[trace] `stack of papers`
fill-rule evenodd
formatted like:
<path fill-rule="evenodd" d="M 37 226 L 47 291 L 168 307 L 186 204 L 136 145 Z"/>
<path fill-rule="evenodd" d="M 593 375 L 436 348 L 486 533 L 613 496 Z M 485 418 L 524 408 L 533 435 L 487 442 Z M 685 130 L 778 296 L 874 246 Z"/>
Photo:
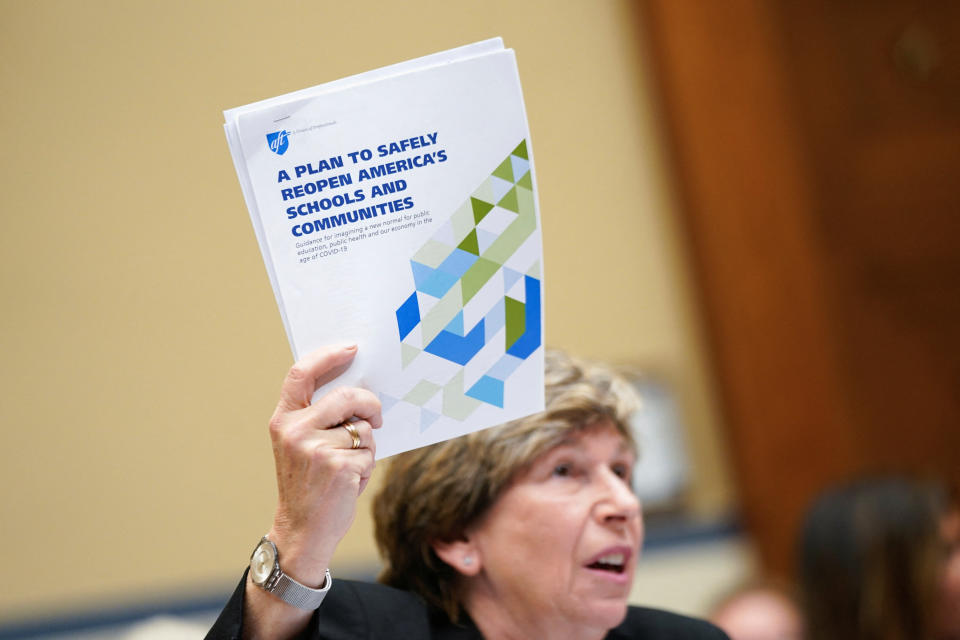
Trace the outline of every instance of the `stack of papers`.
<path fill-rule="evenodd" d="M 543 363 L 542 248 L 532 148 L 514 53 L 495 38 L 225 111 L 225 130 L 240 183 L 293 353 L 296 359 L 324 344 L 358 343 L 358 355 L 350 369 L 332 384 L 361 386 L 377 392 L 383 404 L 384 426 L 376 435 L 378 459 L 518 418 L 543 410 Z"/>

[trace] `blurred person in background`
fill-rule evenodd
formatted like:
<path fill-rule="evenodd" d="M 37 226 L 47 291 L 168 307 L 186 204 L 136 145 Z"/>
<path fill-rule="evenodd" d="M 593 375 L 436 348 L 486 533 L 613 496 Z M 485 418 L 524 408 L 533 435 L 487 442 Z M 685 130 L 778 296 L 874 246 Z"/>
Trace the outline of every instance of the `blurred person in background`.
<path fill-rule="evenodd" d="M 803 524 L 800 539 L 799 576 L 807 628 L 810 640 L 960 640 L 960 516 L 955 499 L 942 486 L 898 477 L 863 478 L 825 492 L 814 502 Z"/>
<path fill-rule="evenodd" d="M 637 452 L 628 420 L 636 405 L 632 387 L 606 367 L 581 363 L 557 352 L 547 352 L 545 376 L 545 412 L 392 457 L 374 506 L 376 537 L 385 562 L 379 585 L 331 578 L 327 568 L 335 547 L 348 532 L 358 498 L 374 470 L 375 430 L 381 426 L 380 404 L 373 392 L 341 386 L 311 405 L 314 390 L 347 368 L 357 351 L 355 346 L 320 349 L 293 366 L 283 385 L 279 405 L 270 423 L 279 495 L 272 528 L 255 549 L 250 566 L 207 638 L 444 639 L 725 640 L 723 632 L 704 621 L 626 604 L 643 536 L 641 509 L 630 483 Z"/>
<path fill-rule="evenodd" d="M 946 566 L 942 574 L 936 626 L 938 640 L 960 640 L 960 503 L 954 493 L 941 520 L 941 536 L 944 542 Z"/>
<path fill-rule="evenodd" d="M 789 590 L 778 583 L 762 580 L 754 580 L 738 586 L 722 597 L 712 609 L 708 619 L 726 632 L 732 640 L 804 640 L 804 628 L 800 611 L 795 598 Z"/>

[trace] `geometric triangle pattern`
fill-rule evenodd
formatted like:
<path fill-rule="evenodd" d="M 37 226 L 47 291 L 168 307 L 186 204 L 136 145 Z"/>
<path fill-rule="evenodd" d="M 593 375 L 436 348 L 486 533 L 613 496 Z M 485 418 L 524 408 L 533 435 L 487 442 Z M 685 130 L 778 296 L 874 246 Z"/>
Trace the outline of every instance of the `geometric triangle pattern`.
<path fill-rule="evenodd" d="M 504 267 L 503 271 L 504 277 L 504 285 L 505 289 L 509 291 L 518 281 L 523 275 L 511 269 Z"/>
<path fill-rule="evenodd" d="M 400 400 L 382 392 L 378 394 L 381 402 L 381 409 L 383 413 L 387 412 Z"/>
<path fill-rule="evenodd" d="M 524 244 L 537 229 L 533 192 L 533 175 L 525 140 L 521 140 L 438 228 L 437 232 L 409 260 L 416 290 L 406 293 L 396 312 L 403 364 L 407 367 L 415 358 L 439 358 L 460 367 L 452 378 L 442 381 L 421 380 L 413 383 L 401 401 L 418 406 L 421 412 L 421 431 L 428 429 L 440 416 L 424 405 L 462 422 L 483 403 L 503 408 L 510 375 L 541 346 L 542 301 L 538 256 L 531 256 Z M 485 373 L 466 383 L 463 369 L 481 353 L 485 354 L 471 366 Z"/>
<path fill-rule="evenodd" d="M 422 433 L 435 423 L 437 419 L 439 419 L 440 415 L 422 407 L 421 412 L 420 432 Z"/>
<path fill-rule="evenodd" d="M 490 179 L 492 200 L 496 202 L 500 201 L 513 186 L 514 182 L 510 180 L 506 180 L 495 176 Z"/>
<path fill-rule="evenodd" d="M 482 255 L 485 250 L 491 246 L 498 236 L 496 233 L 478 228 L 476 229 L 478 248 L 478 255 Z"/>
<path fill-rule="evenodd" d="M 410 345 L 406 343 L 401 343 L 401 356 L 402 368 L 406 368 L 410 362 L 412 362 L 420 353 L 421 349 Z"/>

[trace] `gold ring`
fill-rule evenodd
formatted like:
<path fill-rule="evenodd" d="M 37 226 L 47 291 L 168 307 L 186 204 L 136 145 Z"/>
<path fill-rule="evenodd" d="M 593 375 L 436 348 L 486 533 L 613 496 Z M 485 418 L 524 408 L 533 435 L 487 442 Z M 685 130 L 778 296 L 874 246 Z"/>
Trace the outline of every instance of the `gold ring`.
<path fill-rule="evenodd" d="M 361 444 L 360 436 L 355 426 L 350 422 L 344 422 L 340 425 L 352 436 L 352 444 L 351 449 L 359 449 Z"/>

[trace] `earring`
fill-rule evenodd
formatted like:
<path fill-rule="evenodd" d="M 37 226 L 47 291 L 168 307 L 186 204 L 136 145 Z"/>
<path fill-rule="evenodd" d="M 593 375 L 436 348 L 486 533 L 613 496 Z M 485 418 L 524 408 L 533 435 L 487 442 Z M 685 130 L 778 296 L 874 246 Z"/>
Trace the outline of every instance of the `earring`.
<path fill-rule="evenodd" d="M 463 557 L 462 562 L 464 566 L 471 566 L 473 561 L 473 557 L 468 555 Z"/>

